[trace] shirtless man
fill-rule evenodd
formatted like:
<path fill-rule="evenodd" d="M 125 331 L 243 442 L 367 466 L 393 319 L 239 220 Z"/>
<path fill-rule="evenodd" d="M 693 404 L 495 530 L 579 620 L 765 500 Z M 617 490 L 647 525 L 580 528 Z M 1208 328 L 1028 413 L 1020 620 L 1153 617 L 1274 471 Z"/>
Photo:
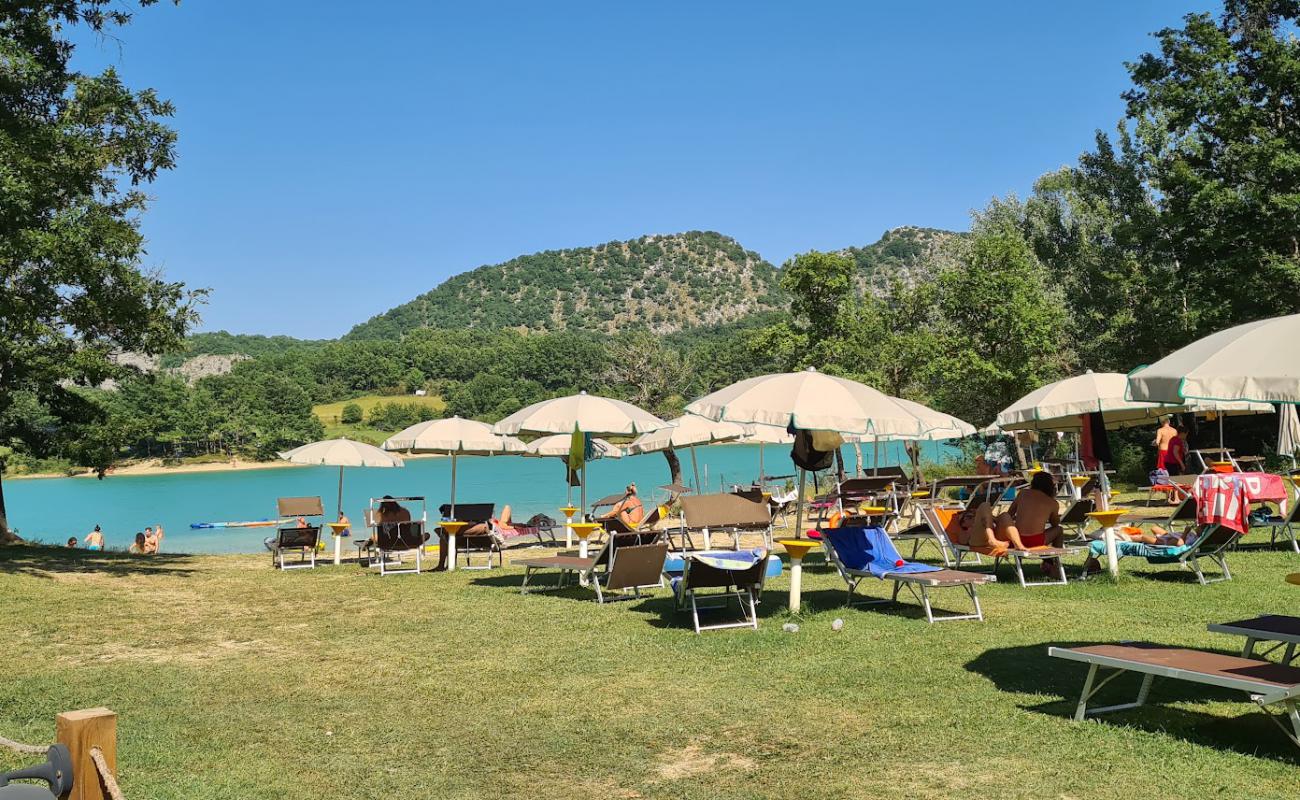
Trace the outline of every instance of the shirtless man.
<path fill-rule="evenodd" d="M 104 548 L 104 538 L 100 526 L 96 525 L 92 531 L 86 535 L 83 541 L 87 549 L 101 552 Z"/>
<path fill-rule="evenodd" d="M 1163 419 L 1162 424 L 1158 429 L 1152 443 L 1157 450 L 1156 469 L 1168 469 L 1167 462 L 1170 444 L 1173 439 L 1177 437 L 1177 431 L 1172 423 L 1172 415 Z"/>
<path fill-rule="evenodd" d="M 1018 494 L 1008 510 L 997 518 L 997 531 L 1017 549 L 1026 549 L 1036 547 L 1060 547 L 1064 537 L 1064 531 L 1060 524 L 1059 504 L 1056 499 L 1056 487 L 1052 475 L 1047 472 L 1034 473 L 1029 489 Z"/>
<path fill-rule="evenodd" d="M 146 552 L 150 554 L 157 554 L 160 550 L 162 541 L 164 537 L 163 527 L 160 523 L 156 528 L 146 528 Z"/>

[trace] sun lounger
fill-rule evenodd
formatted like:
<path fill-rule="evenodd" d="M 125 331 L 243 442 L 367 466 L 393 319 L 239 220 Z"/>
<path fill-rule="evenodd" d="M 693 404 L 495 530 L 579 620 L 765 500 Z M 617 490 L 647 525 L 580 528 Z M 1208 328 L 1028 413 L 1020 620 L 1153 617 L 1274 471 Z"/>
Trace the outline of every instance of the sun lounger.
<path fill-rule="evenodd" d="M 531 583 L 535 572 L 554 571 L 558 573 L 556 588 L 564 588 L 570 576 L 577 575 L 580 582 L 594 588 L 598 602 L 603 604 L 608 599 L 605 592 L 631 590 L 632 594 L 626 597 L 640 597 L 642 589 L 661 587 L 664 564 L 668 553 L 668 543 L 659 532 L 612 533 L 595 557 L 584 558 L 565 555 L 520 560 L 512 562 L 526 569 L 520 592 L 526 594 L 537 587 Z"/>
<path fill-rule="evenodd" d="M 1148 505 L 1153 504 L 1156 494 L 1163 494 L 1167 496 L 1179 498 L 1187 498 L 1191 497 L 1192 488 L 1198 475 L 1176 475 L 1167 477 L 1168 483 L 1155 483 L 1145 488 L 1148 492 Z"/>
<path fill-rule="evenodd" d="M 682 512 L 682 525 L 678 532 L 681 537 L 681 550 L 694 549 L 693 531 L 702 533 L 705 551 L 712 549 L 712 534 L 729 534 L 733 540 L 733 549 L 739 549 L 739 535 L 748 532 L 756 532 L 763 535 L 765 546 L 771 547 L 772 514 L 767 504 L 753 502 L 731 494 L 708 494 L 680 497 Z"/>
<path fill-rule="evenodd" d="M 1268 527 L 1270 531 L 1270 545 L 1275 545 L 1279 536 L 1285 541 L 1289 541 L 1292 549 L 1300 554 L 1300 546 L 1297 542 L 1296 535 L 1296 528 L 1300 526 L 1300 501 L 1296 501 L 1292 506 L 1288 514 L 1284 516 L 1273 516 L 1263 523 L 1256 522 L 1251 524 L 1260 527 Z"/>
<path fill-rule="evenodd" d="M 382 522 L 375 525 L 375 537 L 369 548 L 370 566 L 379 568 L 380 575 L 401 574 L 419 574 L 422 568 L 423 552 L 426 540 L 423 520 Z M 413 566 L 397 568 L 393 565 L 403 564 L 406 557 L 413 558 Z"/>
<path fill-rule="evenodd" d="M 495 553 L 498 567 L 503 564 L 503 551 L 506 547 L 504 538 L 494 525 L 495 503 L 456 503 L 455 508 L 455 519 L 470 524 L 459 532 L 456 539 L 456 557 L 464 557 L 464 569 L 493 569 L 492 559 Z M 441 518 L 450 520 L 451 504 L 443 504 L 438 508 Z M 472 562 L 475 555 L 485 555 L 484 563 L 476 566 Z M 526 541 L 521 533 L 518 540 Z M 479 528 L 475 533 L 468 532 L 475 528 Z"/>
<path fill-rule="evenodd" d="M 1073 719 L 1081 722 L 1086 716 L 1141 707 L 1147 701 L 1153 680 L 1158 677 L 1226 688 L 1245 692 L 1283 731 L 1292 742 L 1300 746 L 1300 713 L 1297 709 L 1297 699 L 1300 695 L 1300 667 L 1208 652 L 1143 643 L 1124 643 L 1071 648 L 1049 647 L 1049 656 L 1089 664 L 1089 669 Z M 1091 708 L 1087 705 L 1098 691 L 1117 676 L 1128 672 L 1144 675 L 1135 702 Z M 1285 723 L 1268 711 L 1271 706 L 1280 706 L 1285 715 Z M 1099 681 L 1098 676 L 1101 669 L 1114 670 Z"/>
<path fill-rule="evenodd" d="M 1141 542 L 1115 541 L 1117 557 L 1135 556 L 1145 558 L 1150 565 L 1177 564 L 1190 568 L 1202 585 L 1217 582 L 1231 580 L 1231 574 L 1225 558 L 1225 552 L 1241 535 L 1224 525 L 1204 525 L 1185 545 L 1149 545 Z M 1204 557 L 1218 565 L 1222 574 L 1216 577 L 1207 578 L 1199 562 Z M 1105 558 L 1105 545 L 1103 540 L 1094 540 L 1090 545 L 1092 555 L 1099 560 Z"/>
<path fill-rule="evenodd" d="M 1300 617 L 1280 615 L 1265 615 L 1256 618 L 1226 623 L 1217 623 L 1208 625 L 1208 631 L 1245 637 L 1246 640 L 1242 650 L 1242 657 L 1264 659 L 1273 652 L 1279 649 L 1283 649 L 1281 664 L 1291 664 L 1300 653 Z M 1255 650 L 1258 643 L 1272 643 L 1271 647 L 1256 656 Z"/>
<path fill-rule="evenodd" d="M 768 570 L 769 551 L 764 547 L 749 550 L 701 552 L 685 554 L 681 575 L 669 575 L 678 610 L 683 609 L 689 603 L 695 632 L 699 634 L 706 630 L 742 627 L 758 628 L 757 605 Z M 741 620 L 702 625 L 700 619 L 700 609 L 725 608 L 733 597 L 739 602 Z M 710 593 L 706 590 L 720 590 L 716 593 Z"/>
<path fill-rule="evenodd" d="M 1062 559 L 1079 552 L 1079 548 L 1063 547 L 1036 547 L 1025 549 L 1017 549 L 1006 547 L 973 546 L 960 544 L 948 536 L 947 527 L 952 517 L 960 511 L 956 509 L 929 508 L 922 511 L 923 517 L 937 537 L 943 537 L 952 556 L 951 566 L 959 569 L 966 556 L 975 555 L 977 563 L 981 563 L 979 557 L 986 555 L 993 558 L 992 570 L 995 574 L 1001 562 L 1005 560 L 1013 566 L 1019 584 L 1024 587 L 1051 585 L 1065 585 L 1068 581 Z M 1037 561 L 1041 564 L 1053 559 L 1056 576 L 1047 580 L 1031 581 L 1027 579 L 1024 567 L 1025 560 Z"/>
<path fill-rule="evenodd" d="M 273 565 L 282 570 L 301 568 L 314 568 L 316 564 L 316 555 L 319 543 L 320 526 L 308 526 L 306 527 L 294 527 L 278 529 L 275 537 L 267 542 L 272 554 Z M 297 551 L 300 559 L 292 564 L 285 559 L 286 552 Z"/>
<path fill-rule="evenodd" d="M 1073 502 L 1060 517 L 1060 524 L 1063 529 L 1074 534 L 1070 541 L 1079 543 L 1087 541 L 1086 526 L 1092 521 L 1088 514 L 1095 510 L 1095 501 L 1091 498 L 1086 497 Z"/>
<path fill-rule="evenodd" d="M 320 525 L 309 525 L 305 527 L 291 527 L 278 529 L 275 536 L 265 540 L 265 544 L 271 552 L 273 564 L 281 570 L 299 568 L 314 568 L 316 564 L 316 554 L 319 548 Z M 320 496 L 307 497 L 287 497 L 277 498 L 277 514 L 282 518 L 323 517 L 323 506 Z M 291 564 L 284 559 L 287 551 L 298 551 L 299 560 Z"/>
<path fill-rule="evenodd" d="M 868 604 L 896 602 L 901 589 L 905 587 L 923 605 L 928 622 L 965 619 L 983 620 L 982 610 L 977 593 L 978 584 L 996 581 L 996 577 L 986 574 L 952 570 L 903 560 L 883 528 L 846 526 L 822 531 L 822 543 L 828 559 L 848 585 L 847 605 L 854 605 L 854 592 L 865 578 L 893 581 L 893 591 L 890 599 L 876 598 L 860 601 Z M 962 588 L 972 601 L 975 613 L 934 616 L 929 592 L 934 588 Z"/>

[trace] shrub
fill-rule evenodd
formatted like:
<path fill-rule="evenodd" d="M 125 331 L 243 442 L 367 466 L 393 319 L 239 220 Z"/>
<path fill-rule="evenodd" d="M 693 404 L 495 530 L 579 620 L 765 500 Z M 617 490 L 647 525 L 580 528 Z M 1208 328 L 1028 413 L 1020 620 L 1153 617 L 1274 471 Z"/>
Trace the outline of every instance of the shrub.
<path fill-rule="evenodd" d="M 349 403 L 342 408 L 341 415 L 341 423 L 352 425 L 361 423 L 363 419 L 363 412 L 361 406 L 355 403 Z"/>

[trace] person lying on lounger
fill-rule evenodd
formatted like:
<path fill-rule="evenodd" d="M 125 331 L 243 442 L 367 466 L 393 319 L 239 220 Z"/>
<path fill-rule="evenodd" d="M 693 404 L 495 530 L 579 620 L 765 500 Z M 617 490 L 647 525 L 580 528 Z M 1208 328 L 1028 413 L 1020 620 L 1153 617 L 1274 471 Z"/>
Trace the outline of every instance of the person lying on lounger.
<path fill-rule="evenodd" d="M 1167 529 L 1159 525 L 1152 525 L 1150 531 L 1144 531 L 1140 528 L 1135 526 L 1122 526 L 1115 529 L 1115 541 L 1139 542 L 1148 545 L 1157 546 L 1178 547 L 1186 544 L 1191 537 L 1191 528 L 1181 534 Z M 1101 570 L 1101 564 L 1096 555 L 1090 555 L 1085 562 L 1084 571 L 1087 575 L 1098 574 Z"/>
<path fill-rule="evenodd" d="M 597 522 L 608 522 L 616 520 L 626 527 L 630 531 L 635 531 L 644 518 L 644 508 L 637 494 L 637 486 L 633 483 L 627 486 L 623 498 L 614 504 L 606 514 L 596 517 Z"/>
<path fill-rule="evenodd" d="M 946 527 L 946 534 L 958 544 L 974 548 L 1002 548 L 1009 547 L 1011 543 L 999 539 L 996 534 L 996 529 L 992 513 L 992 507 L 987 500 L 987 495 L 981 499 L 977 493 L 976 498 L 967 509 L 954 515 Z"/>
<path fill-rule="evenodd" d="M 448 536 L 445 531 L 439 528 L 439 561 L 434 571 L 445 570 L 447 566 Z M 468 526 L 461 531 L 460 535 L 465 536 L 486 535 L 489 531 L 492 524 L 487 521 L 481 521 Z M 503 507 L 500 517 L 495 520 L 495 524 L 509 526 L 512 515 L 512 508 L 508 504 Z"/>

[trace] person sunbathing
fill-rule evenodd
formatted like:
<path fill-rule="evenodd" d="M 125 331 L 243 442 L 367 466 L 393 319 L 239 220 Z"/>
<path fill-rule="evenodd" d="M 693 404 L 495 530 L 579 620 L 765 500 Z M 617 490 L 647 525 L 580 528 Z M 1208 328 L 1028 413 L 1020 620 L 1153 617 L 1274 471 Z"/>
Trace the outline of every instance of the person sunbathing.
<path fill-rule="evenodd" d="M 447 533 L 440 527 L 438 531 L 439 543 L 439 562 L 433 571 L 445 571 L 447 567 L 447 555 L 449 551 L 449 538 Z M 487 521 L 481 521 L 465 527 L 458 535 L 465 536 L 486 535 L 491 529 L 493 522 Z M 503 507 L 500 517 L 495 520 L 496 524 L 509 526 L 512 516 L 512 509 L 508 504 Z"/>
<path fill-rule="evenodd" d="M 1045 472 L 1035 473 L 1028 490 L 1018 493 L 1007 511 L 996 519 L 998 533 L 1012 543 L 1016 549 L 1028 549 L 1038 547 L 1060 547 L 1064 537 L 1064 530 L 1061 526 L 1059 505 L 1056 499 L 1056 485 L 1051 473 Z"/>
<path fill-rule="evenodd" d="M 1191 537 L 1191 528 L 1182 533 L 1171 531 L 1159 525 L 1152 525 L 1149 532 L 1135 526 L 1123 526 L 1115 528 L 1115 541 L 1136 542 L 1152 546 L 1179 547 L 1187 543 Z M 1095 550 L 1084 563 L 1084 571 L 1086 575 L 1100 574 L 1101 568 L 1100 561 Z"/>
<path fill-rule="evenodd" d="M 644 519 L 644 507 L 637 494 L 637 486 L 633 483 L 625 487 L 625 494 L 618 502 L 614 503 L 606 514 L 597 516 L 595 521 L 607 523 L 615 521 L 622 524 L 627 531 L 635 531 Z"/>
<path fill-rule="evenodd" d="M 981 498 L 977 497 L 968 508 L 954 515 L 945 527 L 945 531 L 949 537 L 959 545 L 975 548 L 987 548 L 1000 549 L 1009 547 L 1011 543 L 998 538 L 991 505 L 985 497 Z"/>

